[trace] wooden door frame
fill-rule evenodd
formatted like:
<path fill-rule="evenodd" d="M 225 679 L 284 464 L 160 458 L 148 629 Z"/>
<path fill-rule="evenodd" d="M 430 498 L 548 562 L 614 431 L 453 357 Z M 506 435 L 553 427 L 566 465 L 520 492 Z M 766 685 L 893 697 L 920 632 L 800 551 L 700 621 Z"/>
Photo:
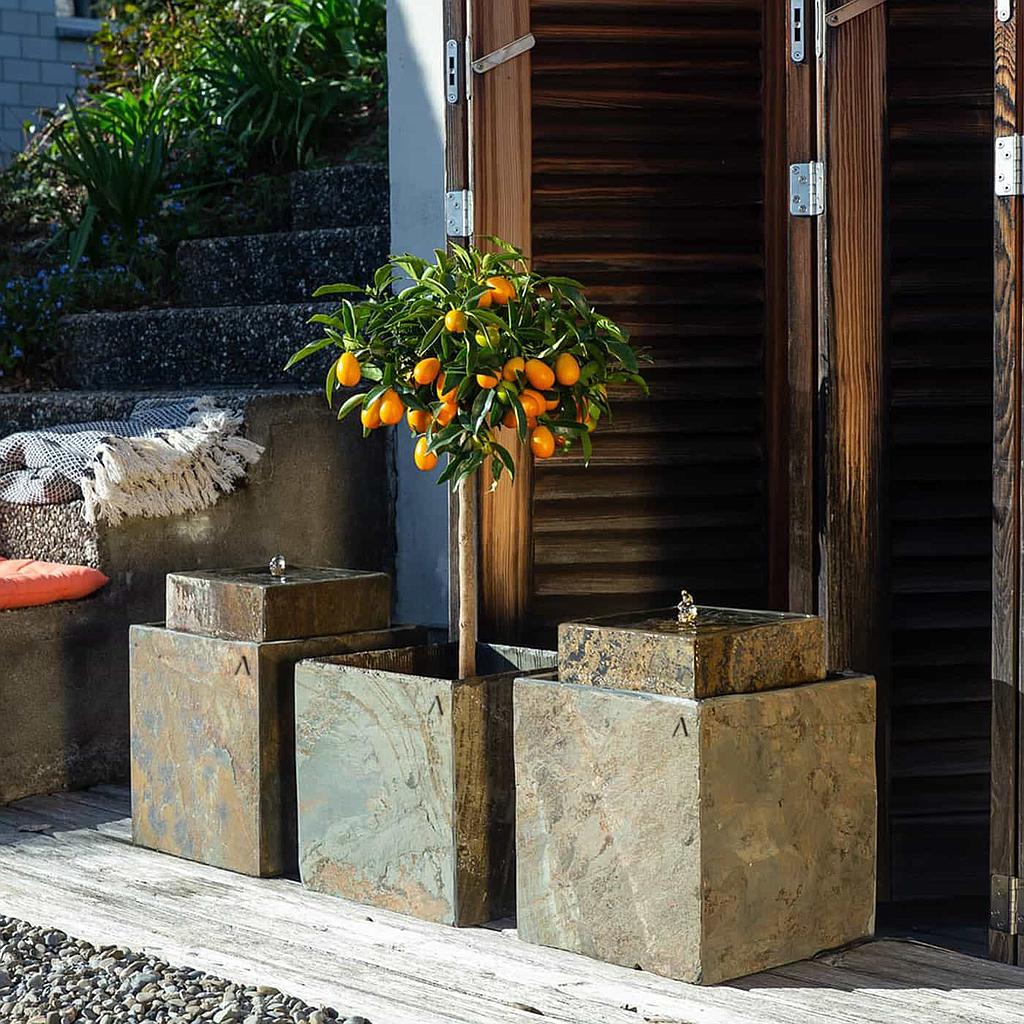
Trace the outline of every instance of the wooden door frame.
<path fill-rule="evenodd" d="M 531 58 L 529 50 L 482 75 L 472 75 L 471 96 L 472 181 L 474 194 L 474 229 L 478 239 L 495 235 L 521 248 L 527 261 L 531 258 L 532 162 Z M 532 485 L 532 459 L 527 447 L 517 443 L 510 428 L 502 428 L 508 435 L 502 440 L 515 462 L 515 482 L 504 479 L 492 491 L 489 471 L 480 473 L 480 617 L 482 638 L 510 643 L 526 639 L 533 576 Z M 470 36 L 474 60 L 530 33 L 530 0 L 471 0 Z"/>
<path fill-rule="evenodd" d="M 886 10 L 884 4 L 864 11 L 834 28 L 805 23 L 806 60 L 787 64 L 785 119 L 788 163 L 823 162 L 826 183 L 825 210 L 818 217 L 790 216 L 788 228 L 787 477 L 787 576 L 789 609 L 820 614 L 825 619 L 829 667 L 835 670 L 852 669 L 873 673 L 877 681 L 879 813 L 878 891 L 883 900 L 889 892 L 888 796 L 889 703 L 885 503 L 887 407 L 885 353 L 886 314 L 885 147 Z M 826 13 L 842 5 L 843 0 L 826 0 Z M 805 17 L 812 18 L 814 3 L 805 3 Z"/>
<path fill-rule="evenodd" d="M 993 474 L 992 673 L 992 721 L 990 869 L 992 876 L 1016 877 L 1020 874 L 1022 801 L 1021 772 L 1021 616 L 1020 587 L 1022 570 L 1021 517 L 1021 343 L 1022 291 L 1021 268 L 1024 245 L 1024 200 L 1016 196 L 994 197 Z M 1019 20 L 1020 4 L 1013 4 L 1009 21 L 994 20 L 994 137 L 1014 135 L 1021 131 L 1022 77 L 1017 70 L 1024 66 L 1024 29 Z M 1016 936 L 989 929 L 989 954 L 995 959 L 1018 964 L 1022 956 Z"/>
<path fill-rule="evenodd" d="M 485 245 L 487 236 L 501 237 L 522 249 L 527 260 L 531 257 L 532 140 L 530 90 L 530 52 L 524 53 L 480 75 L 473 72 L 469 63 L 527 34 L 530 28 L 529 0 L 444 0 L 444 41 L 455 40 L 460 48 L 458 102 L 446 104 L 446 191 L 469 190 L 473 197 L 472 238 L 452 237 L 452 241 Z M 505 477 L 493 491 L 487 466 L 479 475 L 480 497 L 478 506 L 480 638 L 512 643 L 525 639 L 532 583 L 532 460 L 525 448 L 506 436 L 503 440 L 515 462 L 516 474 L 514 484 Z M 450 538 L 450 623 L 459 622 L 455 535 L 458 529 L 457 500 L 449 503 Z"/>

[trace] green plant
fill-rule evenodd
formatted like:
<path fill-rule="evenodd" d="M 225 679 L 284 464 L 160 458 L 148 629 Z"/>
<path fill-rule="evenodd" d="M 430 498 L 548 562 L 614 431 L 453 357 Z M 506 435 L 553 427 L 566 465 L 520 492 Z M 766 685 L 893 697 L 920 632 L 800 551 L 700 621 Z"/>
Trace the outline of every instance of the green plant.
<path fill-rule="evenodd" d="M 424 414 L 409 423 L 425 440 L 419 461 L 433 466 L 425 455 L 447 456 L 448 463 L 438 479 L 456 484 L 490 460 L 495 481 L 516 465 L 506 445 L 514 436 L 540 459 L 580 446 L 585 463 L 591 456 L 591 436 L 601 418 L 610 416 L 608 385 L 625 384 L 646 388 L 626 332 L 590 306 L 578 281 L 530 272 L 517 248 L 494 238 L 495 252 L 453 247 L 452 256 L 438 250 L 434 263 L 409 255 L 392 257 L 367 288 L 349 284 L 326 285 L 316 295 L 364 295 L 358 302 L 345 297 L 336 313 L 315 315 L 311 321 L 325 328 L 325 335 L 294 354 L 289 366 L 327 349 L 336 353 L 327 375 L 327 399 L 332 402 L 337 383 L 370 385 L 347 398 L 340 407 L 339 419 L 359 408 L 367 432 L 382 423 L 393 424 L 408 412 Z M 391 287 L 405 274 L 412 282 L 396 295 Z M 514 434 L 500 435 L 502 425 L 514 427 Z"/>
<path fill-rule="evenodd" d="M 267 20 L 279 23 L 288 30 L 289 51 L 311 69 L 327 69 L 336 73 L 347 67 L 350 71 L 364 73 L 379 68 L 383 61 L 386 44 L 386 28 L 385 5 L 381 0 L 266 0 Z"/>
<path fill-rule="evenodd" d="M 140 227 L 157 211 L 164 182 L 169 141 L 165 122 L 167 105 L 152 92 L 145 92 L 139 97 L 128 93 L 103 95 L 93 106 L 81 107 L 69 100 L 68 119 L 54 138 L 60 166 L 65 173 L 84 188 L 87 199 L 80 218 L 68 219 L 70 261 L 74 264 L 88 250 L 97 225 L 117 228 L 125 239 L 137 238 Z"/>
<path fill-rule="evenodd" d="M 437 250 L 434 263 L 409 255 L 391 257 L 366 288 L 350 284 L 326 285 L 316 295 L 363 296 L 356 301 L 345 296 L 335 314 L 316 314 L 311 321 L 324 327 L 325 335 L 295 353 L 288 366 L 328 349 L 334 357 L 327 372 L 326 394 L 332 406 L 336 387 L 361 388 L 340 404 L 339 420 L 359 408 L 365 434 L 383 425 L 397 425 L 404 417 L 417 438 L 413 459 L 419 469 L 431 472 L 446 455 L 447 463 L 437 479 L 458 489 L 459 675 L 465 679 L 476 672 L 477 606 L 476 473 L 489 462 L 495 488 L 504 474 L 514 478 L 515 464 L 509 445 L 528 445 L 534 459 L 545 460 L 579 445 L 585 464 L 590 460 L 593 433 L 602 417 L 610 417 L 608 385 L 631 384 L 646 391 L 627 333 L 588 304 L 581 285 L 569 278 L 540 275 L 530 271 L 518 248 L 493 238 L 494 252 L 453 246 L 451 255 Z M 404 276 L 411 282 L 396 295 L 392 288 Z"/>
<path fill-rule="evenodd" d="M 297 166 L 307 165 L 320 147 L 321 138 L 344 114 L 358 111 L 370 101 L 375 90 L 371 82 L 363 76 L 316 68 L 295 58 L 280 22 L 268 20 L 248 33 L 219 35 L 206 46 L 197 73 L 209 88 L 208 107 L 218 112 L 218 121 L 249 154 L 267 154 L 277 164 L 289 162 Z"/>

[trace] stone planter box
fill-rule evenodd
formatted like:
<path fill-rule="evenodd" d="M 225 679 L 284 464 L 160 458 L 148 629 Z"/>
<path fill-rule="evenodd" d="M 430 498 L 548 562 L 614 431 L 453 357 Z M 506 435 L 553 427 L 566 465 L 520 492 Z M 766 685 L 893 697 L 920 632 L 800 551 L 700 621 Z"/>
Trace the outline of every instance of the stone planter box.
<path fill-rule="evenodd" d="M 444 924 L 473 925 L 504 915 L 512 908 L 514 893 L 514 795 L 511 716 L 513 679 L 527 672 L 549 670 L 555 664 L 555 652 L 481 644 L 478 648 L 478 677 L 457 680 L 457 648 L 452 643 L 301 662 L 295 673 L 296 756 L 300 877 L 312 889 Z"/>
<path fill-rule="evenodd" d="M 517 794 L 517 917 L 519 938 L 693 983 L 712 984 L 787 963 L 872 934 L 875 908 L 876 789 L 874 679 L 852 674 L 823 680 L 824 647 L 821 621 L 803 616 L 706 608 L 694 623 L 679 623 L 673 610 L 567 625 L 560 629 L 560 676 L 522 678 L 514 684 L 514 723 Z"/>
<path fill-rule="evenodd" d="M 301 659 L 423 642 L 424 630 L 389 626 L 389 580 L 381 573 L 292 568 L 282 583 L 263 569 L 170 575 L 167 580 L 169 614 L 182 629 L 134 625 L 130 634 L 131 773 L 134 841 L 138 845 L 251 875 L 268 876 L 297 873 L 293 669 Z M 334 628 L 332 635 L 310 635 L 311 628 Z"/>
<path fill-rule="evenodd" d="M 517 792 L 517 920 L 519 938 L 693 983 L 712 984 L 791 962 L 872 934 L 874 921 L 876 808 L 874 680 L 863 675 L 766 692 L 698 700 L 559 683 L 549 679 L 519 679 L 515 685 L 515 753 Z"/>

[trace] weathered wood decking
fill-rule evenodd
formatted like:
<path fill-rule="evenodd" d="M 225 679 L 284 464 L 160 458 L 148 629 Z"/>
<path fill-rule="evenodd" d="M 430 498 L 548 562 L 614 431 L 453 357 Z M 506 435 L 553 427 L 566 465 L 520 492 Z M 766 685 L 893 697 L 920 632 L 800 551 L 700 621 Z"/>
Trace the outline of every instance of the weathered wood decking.
<path fill-rule="evenodd" d="M 882 940 L 713 988 L 698 988 L 520 942 L 511 928 L 457 929 L 431 925 L 309 892 L 293 881 L 253 879 L 130 846 L 127 790 L 103 787 L 86 792 L 31 799 L 0 809 L 0 912 L 64 930 L 96 943 L 118 943 L 246 983 L 271 984 L 305 999 L 369 1017 L 376 1024 L 535 1024 L 545 1018 L 558 1024 L 882 1024 L 906 1020 L 921 1024 L 1004 1024 L 1024 1021 L 1024 971 L 915 943 Z"/>

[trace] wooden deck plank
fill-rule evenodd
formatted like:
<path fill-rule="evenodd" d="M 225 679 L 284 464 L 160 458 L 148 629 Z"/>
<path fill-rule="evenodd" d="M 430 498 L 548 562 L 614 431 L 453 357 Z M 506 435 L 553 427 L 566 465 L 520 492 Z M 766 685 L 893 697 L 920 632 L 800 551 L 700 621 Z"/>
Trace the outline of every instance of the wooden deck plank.
<path fill-rule="evenodd" d="M 271 984 L 314 1003 L 324 1003 L 367 1016 L 376 1024 L 536 1024 L 539 1013 L 556 1024 L 820 1024 L 881 1024 L 910 1017 L 923 1024 L 1024 1024 L 1024 971 L 929 947 L 893 941 L 872 943 L 714 988 L 700 988 L 519 942 L 512 927 L 453 930 L 309 892 L 293 881 L 253 879 L 130 846 L 127 791 L 107 791 L 36 798 L 0 809 L 0 912 L 59 928 L 96 943 L 117 943 L 248 984 Z"/>

